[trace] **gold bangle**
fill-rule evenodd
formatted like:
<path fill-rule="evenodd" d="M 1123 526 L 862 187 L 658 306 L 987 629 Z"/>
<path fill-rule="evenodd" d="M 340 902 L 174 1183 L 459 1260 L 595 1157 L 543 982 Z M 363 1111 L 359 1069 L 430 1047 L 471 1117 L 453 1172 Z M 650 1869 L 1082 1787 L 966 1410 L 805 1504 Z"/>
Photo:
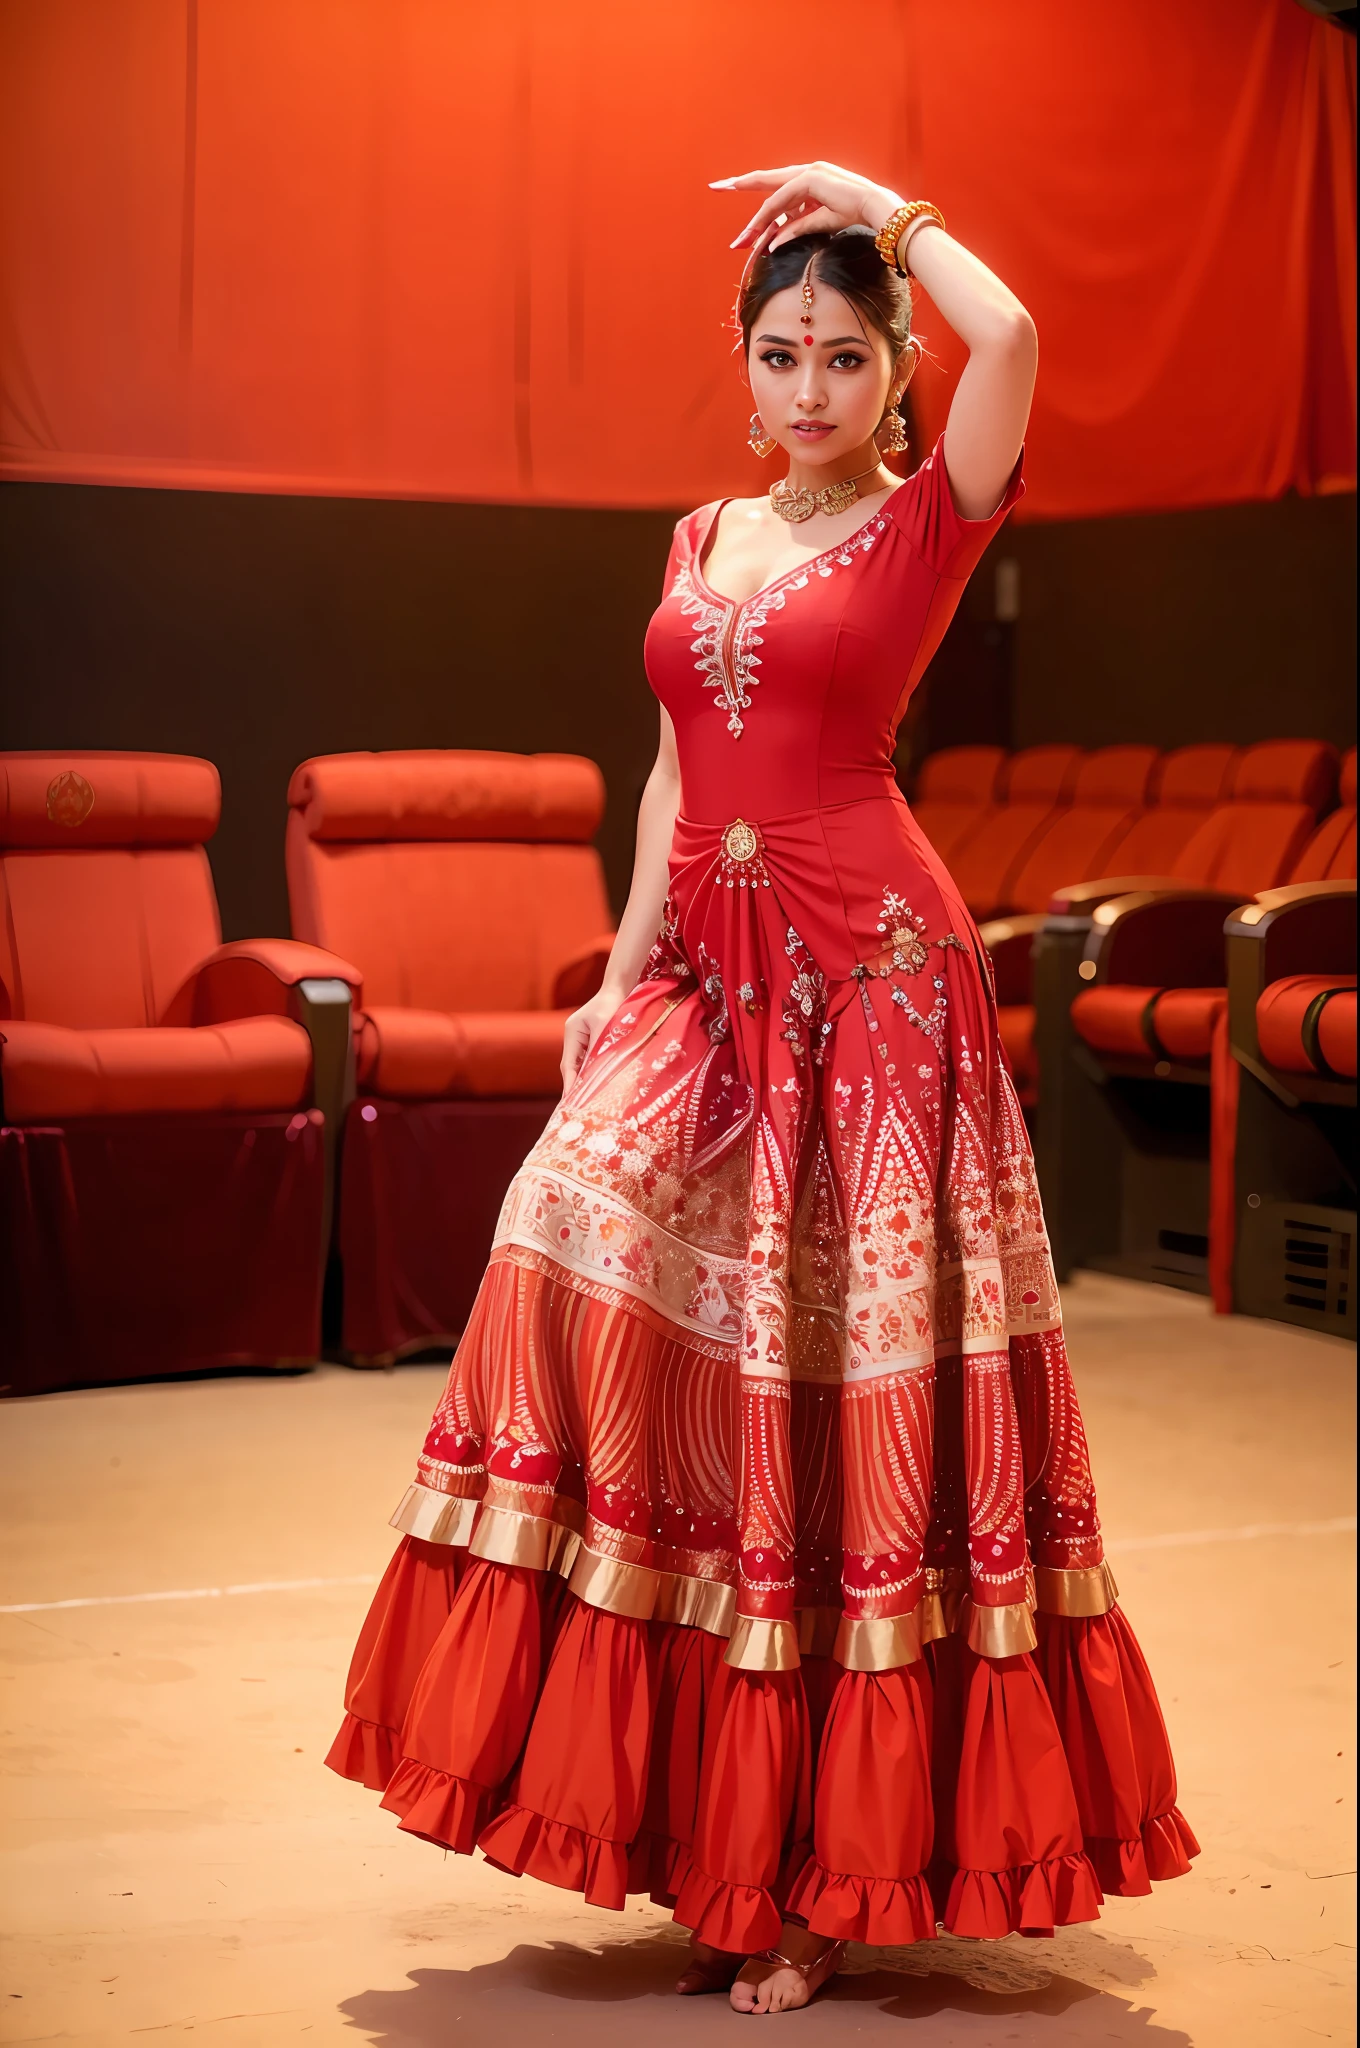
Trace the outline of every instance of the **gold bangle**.
<path fill-rule="evenodd" d="M 913 222 L 929 218 L 945 230 L 945 220 L 938 207 L 924 200 L 916 200 L 905 204 L 894 211 L 875 238 L 875 247 L 883 262 L 903 277 L 909 274 L 898 255 L 898 246 L 904 233 Z"/>

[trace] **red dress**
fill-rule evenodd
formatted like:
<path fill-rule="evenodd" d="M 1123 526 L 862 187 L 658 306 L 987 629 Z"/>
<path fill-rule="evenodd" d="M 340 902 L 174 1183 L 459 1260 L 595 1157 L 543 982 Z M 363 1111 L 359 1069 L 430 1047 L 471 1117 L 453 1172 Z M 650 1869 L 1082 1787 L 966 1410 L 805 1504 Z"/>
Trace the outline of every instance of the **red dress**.
<path fill-rule="evenodd" d="M 891 761 L 896 726 L 980 554 L 1021 487 L 985 522 L 959 519 L 938 450 L 852 537 L 737 605 L 709 589 L 701 565 L 717 505 L 681 520 L 647 646 L 648 677 L 675 724 L 683 788 L 664 925 L 640 981 L 604 1031 L 507 1194 L 490 1264 L 395 1526 L 405 1533 L 359 1639 L 332 1767 L 379 1790 L 406 1830 L 617 1906 L 641 1889 L 718 1947 L 749 1952 L 776 1942 L 785 1910 L 821 1933 L 876 1943 L 1051 1930 L 1185 1869 L 1196 1844 L 1176 1809 L 1174 1772 L 1156 1697 L 1103 1556 L 1096 1505 L 1025 1127 L 999 1045 L 985 954 L 963 903 L 897 789 Z"/>

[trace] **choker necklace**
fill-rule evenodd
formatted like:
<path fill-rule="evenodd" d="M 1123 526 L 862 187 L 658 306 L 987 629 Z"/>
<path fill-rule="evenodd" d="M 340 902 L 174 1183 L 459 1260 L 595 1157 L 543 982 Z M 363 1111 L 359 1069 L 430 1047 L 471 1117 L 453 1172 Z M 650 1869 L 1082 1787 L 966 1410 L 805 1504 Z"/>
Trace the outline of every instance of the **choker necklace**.
<path fill-rule="evenodd" d="M 773 509 L 784 520 L 791 523 L 802 523 L 818 511 L 828 516 L 833 516 L 848 509 L 860 497 L 859 484 L 867 477 L 877 474 L 881 466 L 878 462 L 870 469 L 820 489 L 791 487 L 786 477 L 770 486 L 769 497 Z"/>

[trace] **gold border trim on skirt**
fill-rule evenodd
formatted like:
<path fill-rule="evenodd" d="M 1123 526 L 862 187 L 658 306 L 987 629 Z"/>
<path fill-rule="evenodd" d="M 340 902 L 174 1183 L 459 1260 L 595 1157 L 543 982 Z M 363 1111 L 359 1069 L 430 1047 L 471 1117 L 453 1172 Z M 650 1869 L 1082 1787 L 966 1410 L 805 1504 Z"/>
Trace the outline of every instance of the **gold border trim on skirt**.
<path fill-rule="evenodd" d="M 480 1504 L 479 1499 L 454 1496 L 415 1483 L 410 1485 L 390 1520 L 390 1525 L 402 1533 L 424 1541 L 462 1547 L 469 1543 Z"/>
<path fill-rule="evenodd" d="M 736 1616 L 736 1588 L 726 1582 L 685 1577 L 677 1574 L 658 1574 L 660 1580 L 654 1616 L 656 1620 L 694 1627 L 724 1638 L 730 1637 Z"/>
<path fill-rule="evenodd" d="M 1098 1565 L 1079 1569 L 1063 1569 L 1041 1566 L 1034 1568 L 1038 1610 L 1045 1613 L 1070 1618 L 1091 1618 L 1110 1612 L 1118 1602 L 1118 1588 L 1108 1560 Z"/>
<path fill-rule="evenodd" d="M 775 1620 L 737 1615 L 734 1621 L 724 1661 L 733 1668 L 754 1672 L 780 1672 L 795 1669 L 801 1664 L 796 1623 L 788 1620 Z"/>
<path fill-rule="evenodd" d="M 922 1626 L 927 1595 L 910 1613 L 894 1617 L 858 1618 L 842 1616 L 835 1640 L 834 1657 L 845 1670 L 863 1672 L 879 1672 L 898 1668 L 921 1660 L 923 1641 Z"/>
<path fill-rule="evenodd" d="M 420 1540 L 468 1549 L 472 1556 L 504 1565 L 558 1573 L 583 1603 L 626 1618 L 672 1622 L 728 1639 L 725 1661 L 735 1669 L 775 1672 L 797 1668 L 802 1656 L 832 1656 L 844 1669 L 874 1673 L 917 1662 L 926 1643 L 961 1633 L 978 1655 L 1002 1659 L 1036 1649 L 1037 1639 L 1030 1602 L 988 1608 L 968 1597 L 964 1572 L 929 1570 L 922 1599 L 908 1615 L 853 1618 L 832 1607 L 803 1607 L 791 1622 L 737 1615 L 737 1589 L 726 1581 L 701 1579 L 604 1556 L 587 1549 L 568 1521 L 526 1514 L 480 1500 L 438 1492 L 417 1482 L 409 1486 L 390 1522 L 396 1530 Z M 1119 1592 L 1108 1562 L 1082 1569 L 1035 1568 L 1035 1605 L 1041 1612 L 1071 1618 L 1097 1617 L 1115 1607 Z M 557 1505 L 563 1517 L 579 1513 L 577 1503 L 564 1499 Z"/>
<path fill-rule="evenodd" d="M 487 1561 L 541 1571 L 555 1570 L 564 1576 L 571 1572 L 581 1540 L 577 1532 L 563 1523 L 479 1503 L 480 1511 L 468 1545 L 470 1554 Z"/>
<path fill-rule="evenodd" d="M 1005 1658 L 1036 1650 L 1038 1641 L 1030 1606 L 1027 1602 L 992 1607 L 981 1605 L 967 1597 L 964 1602 L 960 1617 L 961 1627 L 970 1648 L 978 1655 L 993 1659 Z"/>
<path fill-rule="evenodd" d="M 643 1621 L 652 1619 L 656 1611 L 660 1574 L 654 1569 L 603 1556 L 580 1547 L 566 1576 L 569 1590 L 586 1604 L 615 1615 Z"/>

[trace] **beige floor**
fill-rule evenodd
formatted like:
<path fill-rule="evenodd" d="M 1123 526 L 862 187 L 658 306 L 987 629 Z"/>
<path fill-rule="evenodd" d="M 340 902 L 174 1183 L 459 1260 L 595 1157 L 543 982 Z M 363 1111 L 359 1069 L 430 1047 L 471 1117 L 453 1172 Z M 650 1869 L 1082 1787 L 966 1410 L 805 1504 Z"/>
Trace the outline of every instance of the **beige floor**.
<path fill-rule="evenodd" d="M 6 1407 L 3 1604 L 50 1603 L 219 1587 L 224 1596 L 46 1607 L 0 1615 L 8 1752 L 7 1974 L 0 1992 L 0 2040 L 97 2044 L 199 2036 L 216 2044 L 369 2042 L 395 2048 L 726 2040 L 743 2023 L 717 1999 L 682 2004 L 669 1994 L 682 1936 L 650 1905 L 615 1916 L 402 1837 L 372 1797 L 323 1771 L 352 1637 L 392 1540 L 385 1526 L 442 1375 L 419 1367 L 388 1376 L 328 1370 L 290 1381 L 237 1380 L 75 1394 Z M 1067 1298 L 1073 1347 L 1124 1602 L 1156 1670 L 1181 1763 L 1183 1805 L 1206 1846 L 1192 1876 L 1053 1941 L 858 1954 L 830 1997 L 788 2023 L 803 2041 L 1235 2048 L 1352 2041 L 1353 1867 L 1351 1352 L 1339 1343 L 1260 1323 L 1217 1321 L 1192 1297 L 1084 1275 Z"/>

